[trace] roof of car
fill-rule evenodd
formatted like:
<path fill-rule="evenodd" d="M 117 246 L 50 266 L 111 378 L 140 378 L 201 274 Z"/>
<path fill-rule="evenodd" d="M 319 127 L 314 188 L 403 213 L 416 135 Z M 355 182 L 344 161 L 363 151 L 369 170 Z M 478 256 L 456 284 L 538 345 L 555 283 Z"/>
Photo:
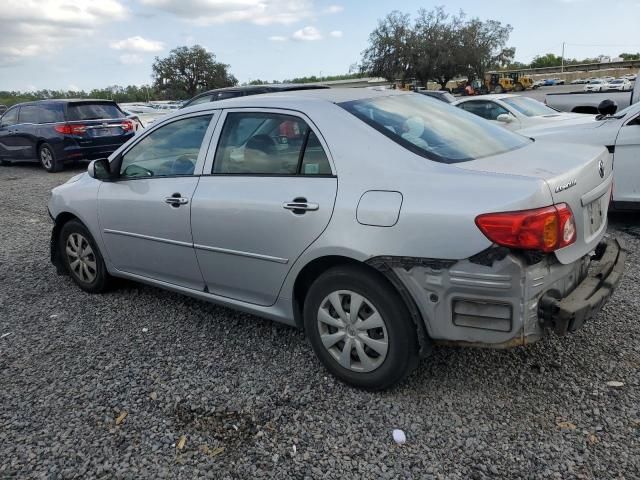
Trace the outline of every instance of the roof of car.
<path fill-rule="evenodd" d="M 172 117 L 190 112 L 224 108 L 263 107 L 269 108 L 278 107 L 282 108 L 283 103 L 289 105 L 302 102 L 322 102 L 339 103 L 358 100 L 396 95 L 419 95 L 414 93 L 394 90 L 377 90 L 361 88 L 333 88 L 329 89 L 287 91 L 245 96 L 198 104 L 181 109 L 169 115 Z"/>
<path fill-rule="evenodd" d="M 36 100 L 24 102 L 19 103 L 13 106 L 23 105 L 44 104 L 51 103 L 55 104 L 68 103 L 89 103 L 102 102 L 115 103 L 113 100 L 103 99 L 72 98 L 65 98 L 63 99 L 48 99 Z"/>
<path fill-rule="evenodd" d="M 326 89 L 331 88 L 325 85 L 313 84 L 299 84 L 288 83 L 284 84 L 271 84 L 249 85 L 227 87 L 209 90 L 192 97 L 195 98 L 219 92 L 228 92 L 245 91 L 243 92 L 258 90 L 263 90 L 267 89 L 273 92 L 282 91 L 316 89 Z"/>
<path fill-rule="evenodd" d="M 478 96 L 464 97 L 456 101 L 456 103 L 461 103 L 463 102 L 477 100 L 477 101 L 484 100 L 501 100 L 506 98 L 510 98 L 521 97 L 521 95 L 505 93 L 501 94 L 490 94 Z"/>

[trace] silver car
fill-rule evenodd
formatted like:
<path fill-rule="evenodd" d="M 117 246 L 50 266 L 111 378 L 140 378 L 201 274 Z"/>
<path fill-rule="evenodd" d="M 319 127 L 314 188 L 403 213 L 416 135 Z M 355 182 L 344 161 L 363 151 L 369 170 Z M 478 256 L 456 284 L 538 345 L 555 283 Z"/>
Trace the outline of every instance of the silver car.
<path fill-rule="evenodd" d="M 106 159 L 93 162 L 87 171 L 53 190 L 48 209 L 55 222 L 51 245 L 52 262 L 87 292 L 103 292 L 115 277 L 127 278 L 238 309 L 304 329 L 317 356 L 331 373 L 353 385 L 369 389 L 388 388 L 409 374 L 434 343 L 502 348 L 533 343 L 551 330 L 561 335 L 578 330 L 606 301 L 622 275 L 625 253 L 616 240 L 605 236 L 612 183 L 612 162 L 605 148 L 540 142 L 516 135 L 460 109 L 422 95 L 389 91 L 338 89 L 253 96 L 194 106 L 163 118 Z"/>

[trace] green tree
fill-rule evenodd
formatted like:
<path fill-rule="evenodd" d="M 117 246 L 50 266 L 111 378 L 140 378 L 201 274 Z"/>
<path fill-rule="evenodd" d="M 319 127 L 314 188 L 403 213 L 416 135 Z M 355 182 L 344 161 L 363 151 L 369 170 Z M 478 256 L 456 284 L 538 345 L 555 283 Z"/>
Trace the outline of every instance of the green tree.
<path fill-rule="evenodd" d="M 440 84 L 442 88 L 446 88 L 447 83 L 461 71 L 461 64 L 464 60 L 460 46 L 460 34 L 464 24 L 464 15 L 461 11 L 457 16 L 451 16 L 445 12 L 444 7 L 437 7 L 429 11 L 423 9 L 419 10 L 413 29 L 412 39 L 413 43 L 411 48 L 413 69 L 416 78 L 424 84 L 430 80 Z"/>
<path fill-rule="evenodd" d="M 414 33 L 410 15 L 395 10 L 378 22 L 378 27 L 369 35 L 369 46 L 362 54 L 362 71 L 370 75 L 384 78 L 389 81 L 394 81 L 399 78 L 403 85 L 413 74 L 413 39 Z"/>
<path fill-rule="evenodd" d="M 154 87 L 168 98 L 181 99 L 192 97 L 201 91 L 236 85 L 237 81 L 235 77 L 229 73 L 229 66 L 216 61 L 215 55 L 199 45 L 189 47 L 184 46 L 173 49 L 167 58 L 156 57 L 152 67 L 153 71 Z"/>
<path fill-rule="evenodd" d="M 618 56 L 620 57 L 624 60 L 627 61 L 636 60 L 640 60 L 640 52 L 638 53 L 622 53 Z"/>
<path fill-rule="evenodd" d="M 478 18 L 474 18 L 464 24 L 460 32 L 461 42 L 461 73 L 465 74 L 470 78 L 474 77 L 483 78 L 487 71 L 505 67 L 515 58 L 515 48 L 506 46 L 512 30 L 510 25 L 504 25 L 500 22 L 493 20 L 482 21 Z"/>

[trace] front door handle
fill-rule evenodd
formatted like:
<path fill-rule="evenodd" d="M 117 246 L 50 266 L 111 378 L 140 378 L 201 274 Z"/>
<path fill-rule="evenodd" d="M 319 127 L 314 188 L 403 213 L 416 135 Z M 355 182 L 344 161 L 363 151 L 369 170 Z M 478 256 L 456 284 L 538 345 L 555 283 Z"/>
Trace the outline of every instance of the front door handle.
<path fill-rule="evenodd" d="M 180 193 L 175 193 L 170 197 L 165 198 L 165 203 L 169 204 L 173 207 L 178 207 L 182 205 L 188 204 L 189 200 L 186 198 L 182 197 Z"/>
<path fill-rule="evenodd" d="M 319 209 L 319 205 L 316 203 L 312 203 L 302 199 L 296 199 L 292 202 L 287 202 L 283 203 L 283 208 L 289 210 L 293 211 L 295 213 L 301 214 L 307 211 L 316 211 Z"/>

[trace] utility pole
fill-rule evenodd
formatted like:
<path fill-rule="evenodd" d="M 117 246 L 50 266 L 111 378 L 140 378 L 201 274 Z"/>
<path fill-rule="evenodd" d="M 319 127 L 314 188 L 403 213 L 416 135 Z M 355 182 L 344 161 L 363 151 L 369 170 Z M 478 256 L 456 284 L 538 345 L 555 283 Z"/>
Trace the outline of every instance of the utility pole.
<path fill-rule="evenodd" d="M 565 48 L 565 42 L 563 42 L 562 47 L 561 64 L 561 71 L 563 74 L 564 70 L 564 66 Z"/>

